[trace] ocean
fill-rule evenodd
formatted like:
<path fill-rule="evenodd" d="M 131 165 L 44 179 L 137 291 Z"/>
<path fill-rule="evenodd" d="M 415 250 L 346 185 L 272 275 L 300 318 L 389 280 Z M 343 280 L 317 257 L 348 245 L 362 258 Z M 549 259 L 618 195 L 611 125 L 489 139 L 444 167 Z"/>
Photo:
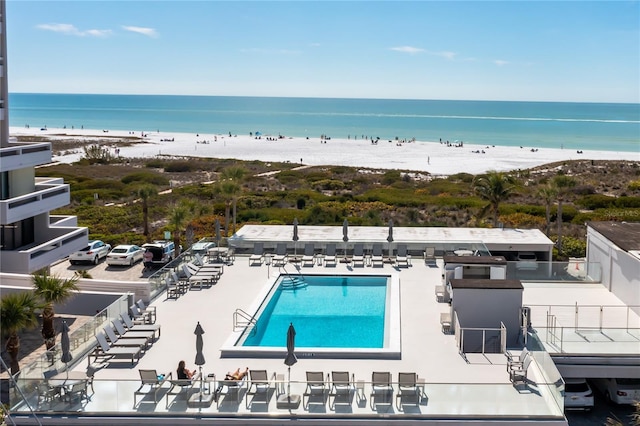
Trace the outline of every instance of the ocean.
<path fill-rule="evenodd" d="M 460 141 L 476 144 L 611 151 L 640 152 L 640 104 L 483 101 L 349 99 L 139 95 L 39 94 L 11 93 L 9 97 L 9 123 L 13 126 L 107 129 L 143 132 L 154 131 L 207 134 L 245 134 L 259 132 L 263 135 L 279 135 L 300 137 L 377 138 L 384 140 L 414 138 L 418 141 Z"/>

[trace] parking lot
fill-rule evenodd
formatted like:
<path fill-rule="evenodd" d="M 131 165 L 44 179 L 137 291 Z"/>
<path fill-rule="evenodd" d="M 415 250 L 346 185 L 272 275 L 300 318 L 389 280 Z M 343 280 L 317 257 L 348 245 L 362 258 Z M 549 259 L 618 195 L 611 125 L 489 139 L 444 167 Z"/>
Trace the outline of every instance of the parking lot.
<path fill-rule="evenodd" d="M 64 278 L 70 278 L 78 271 L 86 271 L 93 279 L 104 280 L 133 281 L 145 281 L 154 271 L 147 271 L 143 272 L 144 268 L 142 262 L 135 263 L 133 266 L 108 266 L 103 258 L 97 265 L 89 264 L 85 264 L 71 265 L 70 261 L 66 259 L 51 267 L 51 275 L 55 275 Z"/>

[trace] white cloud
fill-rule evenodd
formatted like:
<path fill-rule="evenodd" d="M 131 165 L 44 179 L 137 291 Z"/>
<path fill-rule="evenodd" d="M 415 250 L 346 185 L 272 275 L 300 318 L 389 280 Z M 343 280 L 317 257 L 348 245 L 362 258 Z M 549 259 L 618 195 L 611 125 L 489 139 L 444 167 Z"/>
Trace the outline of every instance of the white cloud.
<path fill-rule="evenodd" d="M 457 54 L 455 52 L 443 51 L 441 52 L 429 52 L 429 54 L 437 56 L 442 57 L 448 60 L 454 60 Z"/>
<path fill-rule="evenodd" d="M 402 46 L 398 47 L 393 47 L 389 49 L 398 52 L 407 53 L 412 55 L 424 52 L 425 50 L 420 48 L 409 46 Z"/>
<path fill-rule="evenodd" d="M 501 60 L 493 60 L 494 64 L 498 66 L 503 66 L 509 64 L 509 61 Z"/>
<path fill-rule="evenodd" d="M 151 28 L 144 27 L 130 26 L 122 26 L 122 28 L 126 31 L 137 33 L 143 35 L 154 38 L 157 38 L 159 35 L 155 29 Z"/>
<path fill-rule="evenodd" d="M 95 37 L 106 37 L 112 34 L 112 30 L 103 30 L 93 29 L 82 31 L 75 27 L 74 25 L 70 24 L 52 23 L 54 24 L 40 24 L 36 26 L 38 29 L 69 35 L 82 37 L 86 36 Z"/>

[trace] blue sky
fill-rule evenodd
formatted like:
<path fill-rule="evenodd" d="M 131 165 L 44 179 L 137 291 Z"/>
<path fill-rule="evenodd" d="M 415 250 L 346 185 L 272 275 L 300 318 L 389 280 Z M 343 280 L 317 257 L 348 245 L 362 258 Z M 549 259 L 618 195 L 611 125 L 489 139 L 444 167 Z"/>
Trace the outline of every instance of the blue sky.
<path fill-rule="evenodd" d="M 287 1 L 46 1 L 7 0 L 7 19 L 9 91 L 14 92 L 59 93 L 157 94 L 370 98 L 617 102 L 640 102 L 640 3 L 636 1 L 466 1 Z"/>

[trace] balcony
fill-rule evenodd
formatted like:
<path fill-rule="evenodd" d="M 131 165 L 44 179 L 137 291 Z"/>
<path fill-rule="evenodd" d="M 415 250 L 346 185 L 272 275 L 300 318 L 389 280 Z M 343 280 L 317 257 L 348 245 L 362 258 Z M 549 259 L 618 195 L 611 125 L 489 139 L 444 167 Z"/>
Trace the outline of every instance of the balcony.
<path fill-rule="evenodd" d="M 68 184 L 52 183 L 56 181 L 62 182 L 61 178 L 54 180 L 48 180 L 46 184 L 36 184 L 34 192 L 24 195 L 0 201 L 0 224 L 11 224 L 27 218 L 36 216 L 43 213 L 47 213 L 55 209 L 68 205 L 70 201 L 70 189 Z"/>
<path fill-rule="evenodd" d="M 88 228 L 76 228 L 66 227 L 64 228 L 49 228 L 49 234 L 46 241 L 30 247 L 21 250 L 9 251 L 2 251 L 2 271 L 8 273 L 30 273 L 50 265 L 74 252 L 86 246 L 88 241 Z"/>
<path fill-rule="evenodd" d="M 2 171 L 18 170 L 23 168 L 34 167 L 49 163 L 52 157 L 51 143 L 31 143 L 19 144 L 11 143 L 12 146 L 0 148 L 0 162 Z M 4 111 L 3 107 L 0 111 L 3 114 L 0 120 L 4 118 Z"/>

